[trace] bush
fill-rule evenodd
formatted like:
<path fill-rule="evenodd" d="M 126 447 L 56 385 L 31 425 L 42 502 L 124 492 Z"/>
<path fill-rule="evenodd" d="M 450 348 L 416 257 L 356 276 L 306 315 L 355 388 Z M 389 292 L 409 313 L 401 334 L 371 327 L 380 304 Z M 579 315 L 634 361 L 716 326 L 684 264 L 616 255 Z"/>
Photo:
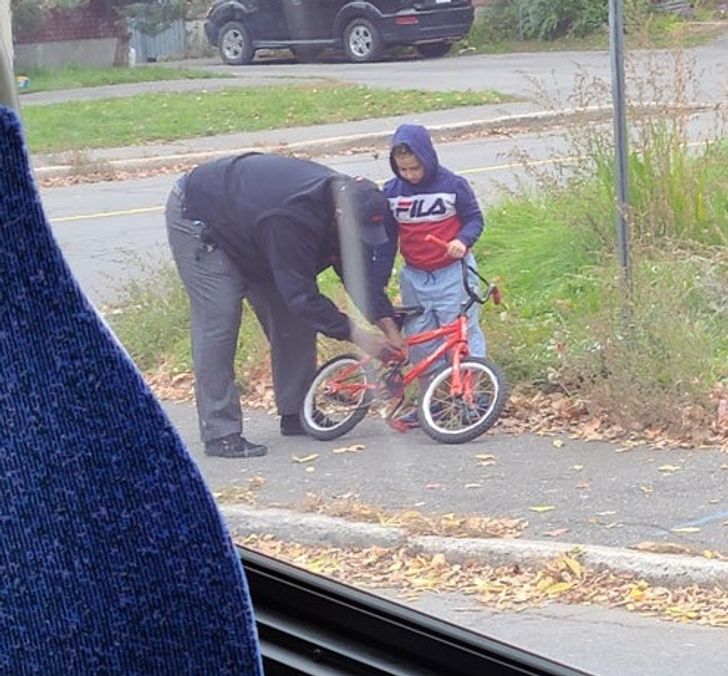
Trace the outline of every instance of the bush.
<path fill-rule="evenodd" d="M 530 0 L 526 2 L 519 3 L 523 37 L 528 39 L 552 40 L 562 37 L 583 37 L 595 31 L 608 22 L 608 5 L 606 0 Z"/>
<path fill-rule="evenodd" d="M 708 431 L 715 418 L 711 393 L 715 385 L 728 377 L 726 366 L 728 359 L 728 266 L 720 257 L 698 256 L 676 250 L 664 251 L 660 257 L 636 257 L 633 270 L 634 292 L 626 314 L 623 293 L 613 267 L 605 268 L 602 283 L 602 303 L 597 311 L 569 325 L 568 329 L 558 332 L 556 340 L 562 345 L 561 364 L 556 370 L 559 384 L 568 391 L 577 391 L 596 417 L 608 414 L 610 420 L 630 429 L 659 428 L 696 435 Z"/>
<path fill-rule="evenodd" d="M 474 25 L 470 41 L 475 42 L 497 42 L 510 39 L 525 40 L 552 40 L 562 37 L 583 37 L 592 33 L 601 28 L 608 21 L 608 8 L 606 0 L 497 0 L 486 8 L 481 19 Z"/>

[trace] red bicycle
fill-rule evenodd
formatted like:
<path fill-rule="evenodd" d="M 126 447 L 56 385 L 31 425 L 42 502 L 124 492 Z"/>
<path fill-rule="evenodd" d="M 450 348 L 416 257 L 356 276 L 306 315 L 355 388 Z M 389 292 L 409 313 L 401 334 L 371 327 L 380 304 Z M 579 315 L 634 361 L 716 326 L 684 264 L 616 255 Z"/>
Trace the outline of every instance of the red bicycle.
<path fill-rule="evenodd" d="M 410 336 L 405 340 L 408 345 L 417 345 L 436 339 L 442 340 L 437 348 L 421 361 L 411 364 L 405 359 L 380 365 L 373 357 L 347 354 L 334 357 L 319 368 L 306 394 L 301 411 L 302 424 L 309 435 L 320 440 L 332 440 L 352 430 L 366 415 L 373 403 L 382 402 L 386 404 L 385 419 L 395 430 L 404 431 L 409 428 L 398 414 L 404 401 L 406 388 L 444 356 L 448 362 L 434 372 L 419 396 L 418 409 L 420 425 L 429 436 L 439 442 L 453 444 L 467 442 L 481 435 L 497 421 L 507 401 L 507 382 L 499 368 L 489 360 L 469 356 L 467 338 L 467 313 L 474 303 L 500 302 L 500 292 L 462 258 L 463 284 L 468 296 L 455 320 L 439 328 Z M 394 308 L 400 322 L 424 312 L 421 307 Z M 485 293 L 482 297 L 469 285 L 468 272 L 472 272 L 485 284 Z M 447 244 L 430 236 L 431 241 Z"/>

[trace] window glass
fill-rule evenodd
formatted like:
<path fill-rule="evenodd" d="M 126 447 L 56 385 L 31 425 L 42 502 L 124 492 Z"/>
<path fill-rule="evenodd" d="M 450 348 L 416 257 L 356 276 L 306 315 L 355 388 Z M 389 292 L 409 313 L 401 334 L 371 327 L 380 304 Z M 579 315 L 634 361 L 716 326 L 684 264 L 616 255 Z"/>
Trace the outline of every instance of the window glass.
<path fill-rule="evenodd" d="M 727 569 L 728 319 L 725 104 L 725 16 L 719 3 L 624 3 L 625 42 L 610 40 L 606 2 L 534 3 L 498 0 L 473 7 L 466 1 L 398 3 L 377 0 L 368 15 L 337 3 L 244 3 L 250 14 L 224 15 L 204 4 L 135 19 L 128 41 L 101 20 L 98 36 L 76 35 L 73 21 L 59 22 L 60 42 L 42 12 L 15 11 L 15 71 L 29 148 L 53 233 L 81 286 L 118 335 L 184 439 L 238 544 L 598 675 L 662 673 L 724 673 L 723 629 L 728 624 Z M 362 359 L 367 351 L 392 357 L 407 337 L 409 361 Z M 408 308 L 400 337 L 385 299 Z M 385 190 L 385 200 L 348 178 L 364 177 Z M 625 107 L 619 93 L 620 45 L 624 47 Z M 243 153 L 263 153 L 227 165 L 213 164 Z M 424 331 L 439 331 L 439 342 L 416 342 Z M 425 362 L 446 339 L 450 348 Z M 57 63 L 45 63 L 51 41 Z M 233 387 L 242 397 L 242 426 Z"/>

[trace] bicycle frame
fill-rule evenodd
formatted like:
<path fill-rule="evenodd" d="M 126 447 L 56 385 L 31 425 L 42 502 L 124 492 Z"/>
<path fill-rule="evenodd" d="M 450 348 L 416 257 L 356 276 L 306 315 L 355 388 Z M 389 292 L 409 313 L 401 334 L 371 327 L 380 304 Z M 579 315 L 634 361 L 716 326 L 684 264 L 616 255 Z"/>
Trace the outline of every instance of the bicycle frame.
<path fill-rule="evenodd" d="M 443 342 L 432 353 L 412 366 L 403 376 L 403 381 L 406 387 L 429 369 L 431 365 L 437 361 L 444 355 L 451 351 L 454 370 L 452 394 L 458 396 L 462 394 L 462 386 L 459 367 L 462 359 L 468 353 L 467 340 L 467 316 L 462 312 L 454 321 L 436 329 L 423 332 L 405 339 L 407 345 L 418 345 L 434 339 L 448 338 Z"/>
<path fill-rule="evenodd" d="M 421 344 L 437 339 L 446 338 L 432 353 L 412 366 L 403 374 L 401 383 L 404 388 L 428 371 L 431 366 L 449 352 L 453 369 L 450 395 L 456 397 L 465 397 L 466 401 L 472 403 L 471 383 L 463 378 L 460 366 L 462 359 L 468 355 L 467 332 L 467 313 L 474 303 L 483 304 L 492 299 L 495 304 L 500 304 L 500 296 L 498 288 L 491 284 L 466 262 L 465 258 L 461 259 L 463 284 L 469 299 L 464 302 L 456 319 L 441 327 L 423 332 L 406 338 L 405 342 L 409 346 Z M 367 356 L 340 373 L 336 381 L 329 384 L 332 394 L 343 392 L 350 394 L 359 394 L 363 390 L 376 391 L 382 387 L 381 377 L 376 383 L 354 384 L 343 382 L 359 369 L 374 361 L 373 357 Z M 486 294 L 481 297 L 470 287 L 467 276 L 470 269 L 486 284 Z M 403 401 L 403 395 L 387 417 L 389 424 L 393 424 L 392 417 Z M 431 235 L 427 235 L 428 241 L 447 247 L 447 243 Z M 395 370 L 405 366 L 406 362 L 392 364 Z"/>
<path fill-rule="evenodd" d="M 404 339 L 408 346 L 425 343 L 435 339 L 446 338 L 432 353 L 415 364 L 403 374 L 403 385 L 406 387 L 428 370 L 430 366 L 449 352 L 452 354 L 451 360 L 454 368 L 451 392 L 452 396 L 460 396 L 464 393 L 465 385 L 461 377 L 460 366 L 461 361 L 467 354 L 467 317 L 464 310 L 455 320 L 441 327 L 414 335 Z M 352 375 L 359 369 L 375 361 L 372 356 L 366 356 L 350 367 L 342 371 L 334 382 L 328 383 L 333 395 L 342 392 L 357 395 L 363 390 L 375 391 L 380 387 L 381 383 L 354 384 L 345 382 L 348 377 Z M 402 362 L 394 366 L 404 366 L 406 362 Z"/>

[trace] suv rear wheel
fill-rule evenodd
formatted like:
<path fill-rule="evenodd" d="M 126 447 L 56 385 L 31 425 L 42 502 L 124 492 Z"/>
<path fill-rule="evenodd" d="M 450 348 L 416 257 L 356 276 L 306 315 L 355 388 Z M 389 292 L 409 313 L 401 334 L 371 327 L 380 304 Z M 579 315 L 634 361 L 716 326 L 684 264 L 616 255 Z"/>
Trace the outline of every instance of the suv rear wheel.
<path fill-rule="evenodd" d="M 442 57 L 450 51 L 452 44 L 447 42 L 436 42 L 434 43 L 428 43 L 417 45 L 417 50 L 423 57 L 430 58 L 435 58 Z"/>
<path fill-rule="evenodd" d="M 220 31 L 218 45 L 221 57 L 224 63 L 231 65 L 244 65 L 249 64 L 252 60 L 254 53 L 253 47 L 247 31 L 244 25 L 237 21 L 232 21 L 225 24 Z"/>
<path fill-rule="evenodd" d="M 364 18 L 355 18 L 346 27 L 344 31 L 344 47 L 347 58 L 351 61 L 356 62 L 369 62 L 378 60 L 381 57 L 384 50 L 382 40 L 379 32 L 372 22 Z"/>

